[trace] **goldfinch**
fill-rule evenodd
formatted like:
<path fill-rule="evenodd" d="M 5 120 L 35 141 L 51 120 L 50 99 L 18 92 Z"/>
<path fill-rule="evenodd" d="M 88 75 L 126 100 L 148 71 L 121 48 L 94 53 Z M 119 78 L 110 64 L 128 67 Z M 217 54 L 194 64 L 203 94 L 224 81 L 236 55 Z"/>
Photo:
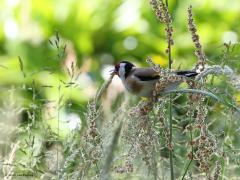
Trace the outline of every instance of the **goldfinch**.
<path fill-rule="evenodd" d="M 127 61 L 121 61 L 119 64 L 115 65 L 113 72 L 114 75 L 118 75 L 126 89 L 126 90 L 135 95 L 143 97 L 149 97 L 152 95 L 156 82 L 159 81 L 160 75 L 160 74 L 151 68 L 138 68 L 134 65 L 131 63 Z M 173 72 L 174 75 L 182 77 L 193 77 L 197 75 L 198 73 L 194 71 L 190 70 L 188 71 L 177 71 Z M 175 89 L 177 86 L 183 82 L 182 78 L 180 78 L 181 80 L 170 82 L 165 86 L 163 91 Z"/>

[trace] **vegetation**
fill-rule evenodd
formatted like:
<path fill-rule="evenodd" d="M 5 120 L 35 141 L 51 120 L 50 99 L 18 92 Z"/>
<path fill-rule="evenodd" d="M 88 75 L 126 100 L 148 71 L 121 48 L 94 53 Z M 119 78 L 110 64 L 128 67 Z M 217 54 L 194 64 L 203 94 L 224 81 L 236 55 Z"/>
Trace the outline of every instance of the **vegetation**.
<path fill-rule="evenodd" d="M 240 142 L 238 141 L 240 120 L 240 78 L 239 47 L 238 38 L 240 26 L 237 21 L 240 4 L 237 0 L 230 2 L 226 0 L 219 1 L 211 0 L 191 2 L 187 0 L 175 1 L 152 0 L 148 1 L 129 0 L 109 1 L 68 0 L 64 1 L 2 1 L 0 10 L 4 13 L 0 17 L 1 24 L 0 35 L 0 60 L 0 86 L 1 90 L 0 99 L 0 179 L 148 179 L 236 179 L 240 177 L 239 154 Z M 109 70 L 122 59 L 127 59 L 139 65 L 153 67 L 161 76 L 150 99 L 136 97 L 125 92 L 118 78 L 110 75 Z M 200 74 L 194 79 L 184 79 L 185 83 L 175 90 L 162 93 L 163 85 L 179 78 L 172 73 L 172 69 L 194 69 Z"/>

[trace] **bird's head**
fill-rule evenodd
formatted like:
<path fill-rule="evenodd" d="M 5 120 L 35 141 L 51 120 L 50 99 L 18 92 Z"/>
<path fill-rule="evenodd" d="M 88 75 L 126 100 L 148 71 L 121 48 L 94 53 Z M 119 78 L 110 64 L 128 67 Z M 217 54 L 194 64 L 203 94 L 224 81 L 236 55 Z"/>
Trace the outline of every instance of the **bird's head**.
<path fill-rule="evenodd" d="M 135 67 L 133 64 L 127 61 L 122 61 L 116 65 L 115 66 L 113 73 L 117 75 L 121 78 L 126 78 L 132 69 L 134 67 Z"/>

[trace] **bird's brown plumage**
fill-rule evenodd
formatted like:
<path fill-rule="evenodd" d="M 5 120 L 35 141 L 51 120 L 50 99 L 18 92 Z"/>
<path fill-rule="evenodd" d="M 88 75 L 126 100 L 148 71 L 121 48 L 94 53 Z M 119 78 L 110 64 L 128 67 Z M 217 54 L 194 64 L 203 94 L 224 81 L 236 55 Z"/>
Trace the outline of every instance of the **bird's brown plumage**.
<path fill-rule="evenodd" d="M 135 94 L 140 94 L 143 96 L 150 96 L 152 92 L 154 86 L 157 81 L 158 81 L 159 77 L 159 73 L 158 73 L 151 68 L 136 68 L 138 69 L 133 68 L 125 80 L 124 84 L 127 90 Z M 149 88 L 146 89 L 146 84 Z"/>
<path fill-rule="evenodd" d="M 139 68 L 135 67 L 132 63 L 126 61 L 122 61 L 122 62 L 115 66 L 115 72 L 121 79 L 126 89 L 130 92 L 137 95 L 147 97 L 151 96 L 155 88 L 156 82 L 158 82 L 160 78 L 160 73 L 157 72 L 151 68 Z M 162 82 L 164 87 L 163 86 L 162 91 L 164 91 L 174 89 L 180 84 L 182 83 L 184 78 L 187 77 L 187 78 L 191 78 L 197 75 L 198 74 L 194 71 L 176 71 L 169 74 L 169 77 L 166 77 L 166 83 Z M 171 74 L 173 75 L 173 78 L 170 78 Z M 165 79 L 165 77 L 161 77 L 163 78 L 161 81 Z"/>

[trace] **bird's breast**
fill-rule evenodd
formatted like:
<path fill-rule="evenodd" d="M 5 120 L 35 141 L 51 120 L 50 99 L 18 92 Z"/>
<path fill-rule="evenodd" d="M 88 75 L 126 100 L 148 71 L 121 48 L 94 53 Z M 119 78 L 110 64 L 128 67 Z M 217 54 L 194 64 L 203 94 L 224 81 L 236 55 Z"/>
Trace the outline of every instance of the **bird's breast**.
<path fill-rule="evenodd" d="M 135 77 L 134 76 L 130 76 L 124 81 L 123 82 L 125 83 L 123 83 L 125 87 L 129 92 L 138 96 L 146 97 L 150 97 L 152 94 L 153 89 L 156 82 L 157 81 L 152 81 L 148 82 L 140 81 Z"/>
<path fill-rule="evenodd" d="M 138 94 L 142 89 L 143 87 L 136 79 L 132 77 L 128 77 L 125 81 L 124 85 L 126 89 L 132 93 Z"/>

